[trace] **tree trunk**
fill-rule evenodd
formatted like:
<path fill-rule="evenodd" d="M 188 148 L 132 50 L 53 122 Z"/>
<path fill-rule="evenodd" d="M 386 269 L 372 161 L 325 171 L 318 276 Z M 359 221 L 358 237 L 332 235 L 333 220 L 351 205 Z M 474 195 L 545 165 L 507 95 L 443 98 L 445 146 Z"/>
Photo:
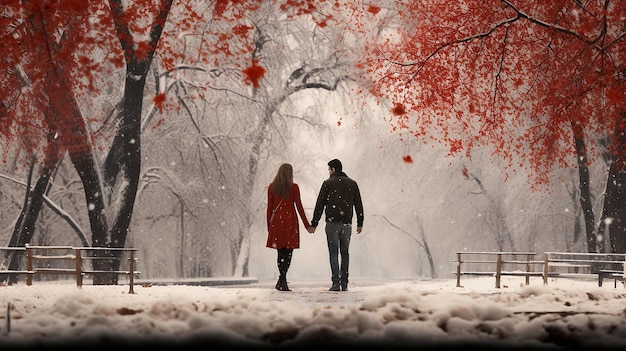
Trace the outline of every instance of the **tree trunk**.
<path fill-rule="evenodd" d="M 17 244 L 22 230 L 22 224 L 28 208 L 28 204 L 30 200 L 32 175 L 34 167 L 34 159 L 30 166 L 27 185 L 25 191 L 24 199 L 22 209 L 17 220 L 12 234 L 10 238 L 8 246 L 13 247 L 20 246 Z M 15 270 L 19 269 L 19 254 L 15 252 L 6 251 L 5 261 L 9 262 L 7 266 L 9 270 Z M 0 276 L 0 282 L 8 281 L 10 286 L 18 281 L 18 276 L 14 274 L 4 274 Z"/>
<path fill-rule="evenodd" d="M 622 112 L 616 124 L 616 128 L 612 142 L 614 148 L 612 151 L 612 160 L 609 171 L 605 196 L 602 220 L 600 225 L 609 236 L 609 252 L 614 253 L 626 253 L 626 153 L 625 149 L 626 145 L 625 125 L 626 113 Z"/>
<path fill-rule="evenodd" d="M 598 249 L 598 240 L 593 209 L 590 194 L 589 182 L 590 182 L 589 170 L 587 162 L 587 152 L 584 138 L 581 127 L 577 125 L 572 120 L 572 126 L 574 134 L 576 154 L 577 155 L 579 180 L 580 199 L 579 199 L 582 209 L 585 227 L 587 251 L 591 253 L 600 252 Z"/>
<path fill-rule="evenodd" d="M 13 232 L 9 242 L 9 247 L 22 247 L 31 242 L 33 236 L 35 231 L 36 222 L 41 210 L 43 203 L 43 197 L 47 190 L 49 185 L 50 176 L 56 168 L 59 160 L 58 150 L 56 146 L 56 142 L 50 138 L 49 143 L 49 148 L 46 153 L 46 158 L 35 185 L 34 189 L 30 190 L 30 180 L 32 176 L 33 165 L 30 172 L 24 203 L 20 217 Z M 19 263 L 20 255 L 15 252 L 10 252 L 9 269 L 19 269 Z M 8 276 L 0 277 L 0 280 L 8 279 L 9 284 L 17 283 L 18 279 L 17 275 L 12 274 Z"/>
<path fill-rule="evenodd" d="M 107 174 L 105 177 L 108 181 L 117 180 L 117 183 L 121 184 L 118 190 L 119 197 L 113 197 L 117 203 L 116 209 L 110 231 L 110 240 L 98 241 L 94 238 L 93 246 L 104 247 L 124 247 L 132 217 L 140 177 L 141 159 L 141 114 L 143 103 L 143 94 L 149 61 L 148 63 L 142 62 L 134 64 L 127 64 L 123 109 L 123 114 L 115 140 L 116 144 L 112 147 L 111 151 L 117 157 L 107 157 L 107 162 L 115 162 L 114 166 L 109 164 L 105 165 L 105 169 L 114 169 L 119 171 L 118 175 Z M 94 269 L 99 270 L 119 270 L 121 253 L 113 250 L 111 260 L 101 260 L 94 262 Z M 118 275 L 113 273 L 95 276 L 93 281 L 94 285 L 106 285 L 117 284 Z"/>
<path fill-rule="evenodd" d="M 434 259 L 433 257 L 427 241 L 425 235 L 425 234 L 422 226 L 420 222 L 420 230 L 421 236 L 422 246 L 425 252 L 429 265 L 431 277 L 433 279 L 437 279 L 438 277 L 435 267 Z"/>
<path fill-rule="evenodd" d="M 605 196 L 603 216 L 600 225 L 602 232 L 608 234 L 608 238 L 604 237 L 604 241 L 608 239 L 608 251 L 612 253 L 626 253 L 626 213 L 625 209 L 626 203 L 626 174 L 617 170 L 615 161 L 611 166 L 609 172 L 606 192 Z"/>
<path fill-rule="evenodd" d="M 112 189 L 113 182 L 120 184 L 118 191 L 119 196 L 110 197 L 116 202 L 110 232 L 110 241 L 96 243 L 101 247 L 124 247 L 131 221 L 139 183 L 141 163 L 141 120 L 146 77 L 170 10 L 173 0 L 162 0 L 159 8 L 159 12 L 154 20 L 150 34 L 148 43 L 149 50 L 141 53 L 141 60 L 136 50 L 136 45 L 127 21 L 121 0 L 109 0 L 109 4 L 118 36 L 126 59 L 126 67 L 125 86 L 122 107 L 122 114 L 115 138 L 106 160 L 105 171 L 105 181 L 107 185 L 107 190 Z M 94 269 L 109 271 L 119 270 L 122 251 L 111 251 L 112 260 L 98 260 L 94 262 Z M 116 273 L 96 275 L 93 281 L 93 285 L 110 285 L 117 284 L 118 278 Z"/>

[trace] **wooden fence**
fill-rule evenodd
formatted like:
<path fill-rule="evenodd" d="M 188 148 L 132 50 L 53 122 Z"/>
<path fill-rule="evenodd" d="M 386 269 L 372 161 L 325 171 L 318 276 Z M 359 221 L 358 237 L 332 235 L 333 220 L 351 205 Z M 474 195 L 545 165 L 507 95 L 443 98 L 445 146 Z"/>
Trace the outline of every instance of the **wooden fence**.
<path fill-rule="evenodd" d="M 134 293 L 134 278 L 141 272 L 136 270 L 137 260 L 135 256 L 138 249 L 134 248 L 109 248 L 62 246 L 38 246 L 28 244 L 24 247 L 0 247 L 0 252 L 11 253 L 3 256 L 9 257 L 13 254 L 25 254 L 25 269 L 8 267 L 4 264 L 0 265 L 0 274 L 14 274 L 26 276 L 26 284 L 30 286 L 33 282 L 33 275 L 69 275 L 73 276 L 78 287 L 82 287 L 84 277 L 88 275 L 111 274 L 126 275 L 129 280 L 129 293 Z M 96 260 L 119 260 L 128 255 L 128 269 L 122 269 L 113 271 L 107 270 L 97 270 L 84 267 L 93 267 Z"/>
<path fill-rule="evenodd" d="M 550 278 L 596 279 L 600 287 L 606 277 L 614 279 L 614 287 L 620 280 L 626 287 L 626 267 L 625 263 L 626 254 L 599 253 L 546 252 L 540 255 L 534 252 L 522 252 L 462 251 L 456 253 L 456 286 L 461 288 L 461 277 L 465 275 L 482 276 L 495 276 L 495 288 L 500 288 L 501 276 L 525 276 L 525 282 L 528 286 L 531 277 L 541 277 L 544 284 L 548 284 Z"/>

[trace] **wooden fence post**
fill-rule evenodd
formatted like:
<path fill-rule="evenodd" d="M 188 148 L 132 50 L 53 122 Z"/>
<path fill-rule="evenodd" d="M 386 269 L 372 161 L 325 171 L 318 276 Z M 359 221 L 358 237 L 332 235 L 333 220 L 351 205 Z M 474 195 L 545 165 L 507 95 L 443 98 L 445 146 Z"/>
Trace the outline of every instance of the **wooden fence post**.
<path fill-rule="evenodd" d="M 130 273 L 129 282 L 129 294 L 134 294 L 134 251 L 130 249 L 129 268 L 129 275 Z"/>
<path fill-rule="evenodd" d="M 529 254 L 527 254 L 526 257 L 526 272 L 530 272 L 530 262 L 532 258 L 533 255 Z M 526 275 L 525 284 L 527 287 L 529 284 L 529 279 L 530 279 L 529 275 Z"/>
<path fill-rule="evenodd" d="M 82 263 L 82 259 L 81 252 L 80 248 L 76 248 L 75 251 L 75 257 L 76 281 L 78 288 L 82 287 L 83 283 Z"/>
<path fill-rule="evenodd" d="M 544 253 L 544 260 L 543 275 L 543 279 L 544 285 L 547 285 L 548 283 L 548 276 L 549 266 L 548 257 L 548 253 Z"/>
<path fill-rule="evenodd" d="M 623 267 L 622 278 L 623 287 L 626 287 L 626 253 L 624 256 L 624 260 L 622 262 Z"/>
<path fill-rule="evenodd" d="M 496 269 L 496 282 L 495 287 L 499 289 L 500 287 L 500 282 L 502 267 L 502 254 L 500 253 L 497 254 Z"/>
<path fill-rule="evenodd" d="M 28 271 L 26 279 L 27 285 L 30 286 L 32 285 L 32 278 L 33 274 L 29 272 L 33 271 L 33 267 L 32 248 L 27 244 L 25 245 L 26 249 L 26 255 L 27 259 L 26 266 L 27 271 Z"/>
<path fill-rule="evenodd" d="M 459 252 L 457 252 L 457 278 L 456 287 L 462 287 L 460 283 L 461 271 L 461 266 L 462 262 L 461 258 L 462 254 Z"/>

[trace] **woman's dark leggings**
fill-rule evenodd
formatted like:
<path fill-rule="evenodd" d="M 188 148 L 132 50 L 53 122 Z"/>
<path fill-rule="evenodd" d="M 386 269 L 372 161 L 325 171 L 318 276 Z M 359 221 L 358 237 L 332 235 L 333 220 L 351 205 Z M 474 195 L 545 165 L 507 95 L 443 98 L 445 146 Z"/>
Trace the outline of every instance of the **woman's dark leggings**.
<path fill-rule="evenodd" d="M 277 249 L 278 254 L 277 261 L 279 272 L 281 276 L 285 276 L 289 268 L 291 262 L 293 250 L 295 250 L 292 248 L 281 248 Z"/>

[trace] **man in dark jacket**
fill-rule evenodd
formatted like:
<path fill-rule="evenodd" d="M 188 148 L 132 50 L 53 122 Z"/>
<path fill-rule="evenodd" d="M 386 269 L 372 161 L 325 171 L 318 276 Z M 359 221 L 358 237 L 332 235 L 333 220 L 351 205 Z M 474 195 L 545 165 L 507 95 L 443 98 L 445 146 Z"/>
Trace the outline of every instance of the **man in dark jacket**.
<path fill-rule="evenodd" d="M 352 227 L 353 209 L 356 214 L 357 234 L 361 234 L 364 220 L 364 214 L 362 200 L 357 182 L 346 175 L 342 170 L 342 164 L 340 160 L 334 159 L 328 162 L 329 178 L 324 181 L 318 195 L 309 232 L 314 233 L 324 210 L 326 216 L 325 220 L 326 224 L 325 228 L 330 259 L 332 285 L 329 291 L 347 291 L 349 266 L 349 247 Z M 339 255 L 341 255 L 341 263 L 339 263 Z"/>

